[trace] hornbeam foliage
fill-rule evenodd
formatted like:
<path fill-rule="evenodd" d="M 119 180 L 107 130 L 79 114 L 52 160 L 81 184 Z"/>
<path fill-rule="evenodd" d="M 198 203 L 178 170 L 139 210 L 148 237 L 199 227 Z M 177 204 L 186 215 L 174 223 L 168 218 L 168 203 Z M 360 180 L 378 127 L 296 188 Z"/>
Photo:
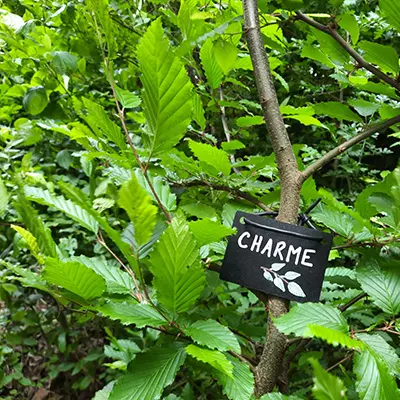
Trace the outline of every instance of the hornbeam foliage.
<path fill-rule="evenodd" d="M 394 400 L 399 398 L 400 300 L 400 170 L 399 166 L 400 90 L 400 0 L 356 1 L 330 0 L 131 1 L 115 0 L 3 0 L 0 8 L 0 398 L 5 400 L 57 398 L 107 400 L 222 400 Z M 219 274 L 236 212 L 263 213 L 268 219 L 281 209 L 281 196 L 300 201 L 289 208 L 294 217 L 320 198 L 322 202 L 308 215 L 315 227 L 334 236 L 319 303 L 289 303 L 288 313 L 275 312 L 278 300 L 268 302 L 264 294 L 221 280 Z M 258 61 L 250 51 L 251 38 L 258 32 L 247 12 L 259 12 Z M 279 145 L 274 126 L 286 127 L 291 144 Z M 258 72 L 266 54 L 271 75 Z M 273 92 L 259 97 L 259 89 L 275 87 L 277 103 Z M 283 279 L 297 277 L 281 263 Z M 286 163 L 299 167 L 288 175 Z M 252 270 L 243 256 L 243 271 Z M 259 240 L 252 234 L 249 246 Z M 279 239 L 270 239 L 277 248 Z"/>

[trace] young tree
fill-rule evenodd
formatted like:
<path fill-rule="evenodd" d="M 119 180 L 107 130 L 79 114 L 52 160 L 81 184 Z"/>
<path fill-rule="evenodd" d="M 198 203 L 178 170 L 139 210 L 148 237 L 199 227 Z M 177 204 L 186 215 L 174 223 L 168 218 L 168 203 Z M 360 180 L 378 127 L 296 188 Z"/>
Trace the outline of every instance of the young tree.
<path fill-rule="evenodd" d="M 46 303 L 51 295 L 69 316 L 62 319 L 63 331 L 55 336 L 51 323 L 38 320 L 38 337 L 58 337 L 56 354 L 68 358 L 67 342 L 80 335 L 78 328 L 72 333 L 65 322 L 107 324 L 104 357 L 112 359 L 95 399 L 123 400 L 168 398 L 293 399 L 395 399 L 399 394 L 396 381 L 400 373 L 398 354 L 400 298 L 399 241 L 399 174 L 397 153 L 399 113 L 399 62 L 400 0 L 382 0 L 372 3 L 301 1 L 232 0 L 225 3 L 198 0 L 134 2 L 98 0 L 60 4 L 49 2 L 7 2 L 1 14 L 1 68 L 2 174 L 0 184 L 0 211 L 5 221 L 1 298 L 7 306 L 6 326 L 12 330 L 14 306 L 25 307 L 17 290 L 40 291 Z M 299 304 L 221 281 L 218 275 L 236 211 L 278 211 L 277 220 L 297 225 L 299 213 L 320 197 L 322 201 L 310 215 L 320 228 L 335 234 L 320 302 Z M 96 381 L 96 368 L 90 377 L 84 376 L 82 364 L 69 375 L 82 374 L 73 389 L 85 390 Z M 10 379 L 0 381 L 6 392 L 21 376 L 13 366 Z M 9 351 L 0 362 L 17 366 Z"/>

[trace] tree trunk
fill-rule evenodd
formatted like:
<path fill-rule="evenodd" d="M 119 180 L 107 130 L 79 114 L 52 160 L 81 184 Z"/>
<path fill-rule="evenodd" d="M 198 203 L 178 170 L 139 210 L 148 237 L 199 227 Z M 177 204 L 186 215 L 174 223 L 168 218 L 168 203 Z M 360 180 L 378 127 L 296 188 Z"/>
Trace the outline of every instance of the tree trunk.
<path fill-rule="evenodd" d="M 272 78 L 267 55 L 263 43 L 260 28 L 258 13 L 258 0 L 243 0 L 245 29 L 250 55 L 253 63 L 255 79 L 258 90 L 263 113 L 276 157 L 281 183 L 280 211 L 277 219 L 283 222 L 296 224 L 297 220 L 300 201 L 301 177 L 289 137 L 284 124 Z M 260 361 L 256 369 L 255 378 L 255 393 L 257 397 L 273 390 L 281 373 L 281 369 L 286 348 L 286 336 L 280 333 L 273 324 L 271 317 L 276 318 L 288 311 L 288 301 L 271 296 L 267 299 L 268 321 L 267 338 Z"/>

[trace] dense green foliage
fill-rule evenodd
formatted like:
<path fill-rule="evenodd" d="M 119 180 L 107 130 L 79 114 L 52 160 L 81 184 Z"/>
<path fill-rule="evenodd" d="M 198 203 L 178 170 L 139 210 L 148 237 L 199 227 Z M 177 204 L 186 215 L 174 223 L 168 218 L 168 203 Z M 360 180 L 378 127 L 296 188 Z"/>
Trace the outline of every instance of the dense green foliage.
<path fill-rule="evenodd" d="M 221 264 L 235 211 L 279 210 L 280 180 L 262 115 L 242 25 L 241 1 L 93 0 L 83 1 L 5 0 L 0 11 L 0 397 L 6 399 L 108 399 L 112 400 L 215 399 L 247 400 L 253 398 L 255 368 L 265 339 L 266 321 L 264 305 L 250 290 L 220 280 L 216 269 Z M 306 181 L 301 192 L 303 211 L 320 196 L 323 201 L 311 214 L 319 228 L 336 234 L 319 304 L 292 304 L 291 311 L 276 320 L 277 329 L 288 335 L 289 383 L 287 394 L 267 393 L 262 399 L 329 399 L 392 400 L 399 398 L 400 290 L 400 171 L 397 167 L 399 135 L 395 125 L 351 148 Z M 372 124 L 400 115 L 400 96 L 396 89 L 359 65 L 331 36 L 297 19 L 294 11 L 301 10 L 321 23 L 332 25 L 363 58 L 395 81 L 399 78 L 400 28 L 400 0 L 329 0 L 273 0 L 260 2 L 262 32 L 284 118 L 301 169 Z"/>

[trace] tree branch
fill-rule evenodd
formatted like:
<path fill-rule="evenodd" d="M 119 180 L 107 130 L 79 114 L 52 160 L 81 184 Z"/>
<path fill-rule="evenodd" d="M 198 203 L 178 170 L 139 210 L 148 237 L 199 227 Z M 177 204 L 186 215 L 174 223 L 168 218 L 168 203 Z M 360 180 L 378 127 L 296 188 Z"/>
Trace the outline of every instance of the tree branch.
<path fill-rule="evenodd" d="M 388 128 L 393 125 L 400 122 L 400 115 L 389 119 L 388 120 L 373 126 L 367 129 L 361 133 L 350 139 L 333 149 L 327 153 L 322 157 L 309 166 L 301 173 L 302 179 L 304 181 L 320 169 L 331 161 L 336 157 L 344 152 L 354 145 L 369 137 L 375 133 Z"/>
<path fill-rule="evenodd" d="M 336 24 L 332 24 L 324 25 L 310 18 L 306 15 L 299 11 L 296 14 L 298 19 L 319 30 L 330 35 L 334 39 L 337 41 L 340 46 L 356 60 L 358 64 L 369 71 L 381 80 L 387 83 L 398 90 L 400 90 L 400 82 L 390 77 L 374 66 L 366 61 L 361 55 L 352 48 L 346 40 L 339 35 L 336 29 Z"/>
<path fill-rule="evenodd" d="M 300 190 L 302 181 L 290 140 L 281 114 L 267 55 L 264 46 L 260 29 L 257 0 L 243 0 L 245 32 L 254 71 L 255 79 L 264 116 L 268 129 L 276 159 L 281 182 L 280 210 L 277 219 L 281 221 L 296 224 L 298 216 L 298 210 L 300 202 Z M 279 332 L 274 325 L 271 317 L 276 318 L 288 311 L 288 301 L 269 295 L 267 306 L 269 312 L 267 338 L 255 375 L 255 395 L 259 397 L 265 393 L 273 391 L 282 368 L 282 362 L 286 349 L 287 337 Z"/>
<path fill-rule="evenodd" d="M 240 189 L 232 188 L 226 185 L 200 180 L 193 180 L 186 182 L 173 182 L 174 186 L 188 187 L 199 186 L 205 186 L 217 190 L 224 191 L 228 192 L 236 197 L 250 202 L 258 207 L 264 211 L 271 211 L 263 202 L 256 197 L 248 193 L 242 192 Z"/>

